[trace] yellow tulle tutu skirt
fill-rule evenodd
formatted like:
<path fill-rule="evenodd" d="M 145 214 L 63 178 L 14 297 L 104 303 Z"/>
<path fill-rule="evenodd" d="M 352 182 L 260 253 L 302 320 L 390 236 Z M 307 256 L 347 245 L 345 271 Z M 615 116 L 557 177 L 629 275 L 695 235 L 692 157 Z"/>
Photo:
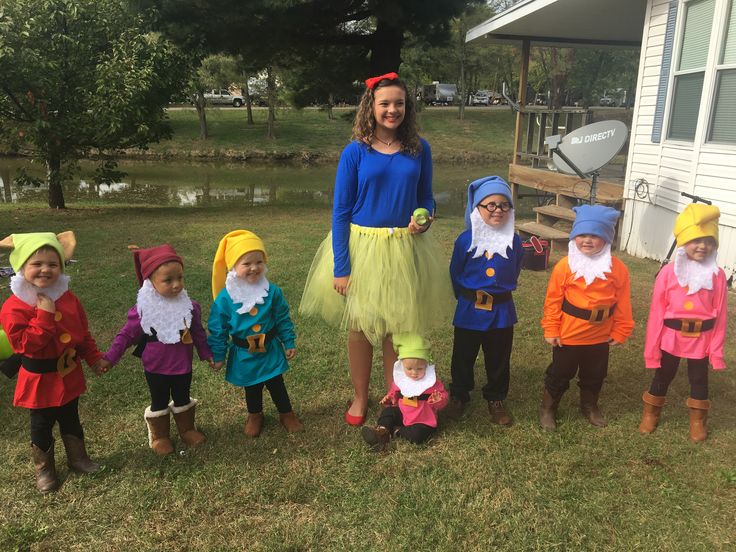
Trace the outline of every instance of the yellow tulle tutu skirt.
<path fill-rule="evenodd" d="M 386 334 L 415 333 L 425 335 L 431 328 L 449 324 L 455 301 L 449 276 L 449 264 L 430 233 L 410 234 L 407 228 L 372 228 L 351 224 L 349 247 L 351 270 L 349 288 L 346 296 L 339 295 L 333 288 L 334 262 L 331 231 L 321 244 L 312 263 L 299 308 L 301 314 L 319 316 L 332 325 L 346 329 L 362 331 L 374 346 L 379 346 Z"/>

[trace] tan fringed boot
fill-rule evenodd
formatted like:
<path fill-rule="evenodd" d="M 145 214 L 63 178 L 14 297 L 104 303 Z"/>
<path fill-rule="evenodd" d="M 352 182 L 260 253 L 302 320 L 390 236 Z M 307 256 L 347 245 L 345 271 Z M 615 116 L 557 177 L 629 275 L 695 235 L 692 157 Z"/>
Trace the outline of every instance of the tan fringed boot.
<path fill-rule="evenodd" d="M 197 399 L 192 398 L 188 404 L 180 407 L 174 406 L 172 401 L 169 406 L 173 414 L 180 437 L 188 447 L 195 448 L 203 444 L 207 440 L 204 434 L 195 429 L 195 416 L 196 406 L 198 403 Z"/>
<path fill-rule="evenodd" d="M 647 391 L 645 391 L 642 398 L 644 404 L 642 416 L 639 428 L 640 433 L 645 434 L 650 434 L 657 428 L 662 409 L 667 399 L 663 396 L 656 396 L 651 394 Z"/>
<path fill-rule="evenodd" d="M 689 437 L 692 442 L 701 442 L 706 440 L 708 435 L 707 422 L 708 411 L 710 408 L 710 400 L 699 400 L 689 397 L 686 402 L 689 409 L 690 433 Z"/>
<path fill-rule="evenodd" d="M 164 456 L 174 452 L 174 448 L 170 436 L 170 411 L 168 407 L 162 410 L 156 411 L 151 411 L 150 406 L 145 409 L 144 417 L 148 428 L 149 447 L 159 456 Z"/>
<path fill-rule="evenodd" d="M 244 434 L 248 437 L 252 438 L 256 438 L 260 436 L 262 430 L 264 419 L 263 411 L 256 413 L 249 413 L 244 428 Z"/>
<path fill-rule="evenodd" d="M 281 425 L 286 429 L 288 433 L 300 432 L 304 430 L 304 425 L 299 419 L 293 411 L 286 413 L 280 413 L 279 416 Z"/>

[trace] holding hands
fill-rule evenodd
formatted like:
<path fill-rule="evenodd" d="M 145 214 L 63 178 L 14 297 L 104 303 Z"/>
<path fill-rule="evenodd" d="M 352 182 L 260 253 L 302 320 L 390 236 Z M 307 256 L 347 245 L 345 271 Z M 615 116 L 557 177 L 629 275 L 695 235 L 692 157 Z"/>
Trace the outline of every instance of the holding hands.
<path fill-rule="evenodd" d="M 108 372 L 109 368 L 111 367 L 111 363 L 103 358 L 102 358 L 89 367 L 98 376 Z"/>

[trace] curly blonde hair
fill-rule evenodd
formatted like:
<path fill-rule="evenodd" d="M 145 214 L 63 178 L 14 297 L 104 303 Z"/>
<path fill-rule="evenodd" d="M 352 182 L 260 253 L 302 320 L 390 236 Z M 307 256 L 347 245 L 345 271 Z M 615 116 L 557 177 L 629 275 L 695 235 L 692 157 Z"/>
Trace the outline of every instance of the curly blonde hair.
<path fill-rule="evenodd" d="M 361 98 L 355 118 L 352 133 L 352 139 L 370 145 L 374 137 L 376 124 L 373 112 L 375 92 L 379 89 L 391 86 L 397 86 L 405 92 L 405 112 L 403 120 L 398 129 L 397 137 L 401 144 L 401 152 L 416 156 L 421 152 L 422 146 L 419 138 L 415 104 L 413 99 L 409 93 L 406 85 L 401 79 L 383 79 L 372 89 L 367 88 Z"/>

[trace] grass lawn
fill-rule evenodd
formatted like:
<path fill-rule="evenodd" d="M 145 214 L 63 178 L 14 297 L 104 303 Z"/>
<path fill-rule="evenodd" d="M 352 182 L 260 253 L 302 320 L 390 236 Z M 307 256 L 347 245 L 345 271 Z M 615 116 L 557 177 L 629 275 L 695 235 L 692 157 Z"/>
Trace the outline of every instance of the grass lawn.
<path fill-rule="evenodd" d="M 277 111 L 276 137 L 273 141 L 266 138 L 266 108 L 254 108 L 255 125 L 247 126 L 245 109 L 223 108 L 209 108 L 206 112 L 210 136 L 206 141 L 200 140 L 197 114 L 194 109 L 175 109 L 168 112 L 173 129 L 173 138 L 151 146 L 146 156 L 206 159 L 214 158 L 247 160 L 260 159 L 289 159 L 313 162 L 334 162 L 351 137 L 353 108 L 338 108 L 334 110 L 336 118 L 330 122 L 325 112 L 315 109 L 281 109 Z M 509 109 L 466 109 L 464 121 L 459 121 L 457 109 L 427 108 L 418 114 L 422 136 L 432 145 L 434 161 L 508 161 L 513 147 L 513 115 Z"/>
<path fill-rule="evenodd" d="M 636 332 L 628 344 L 613 351 L 601 402 L 611 425 L 595 430 L 580 416 L 575 386 L 561 401 L 559 432 L 547 434 L 536 424 L 543 372 L 551 356 L 538 325 L 548 273 L 523 272 L 515 298 L 521 319 L 516 327 L 509 406 L 517 422 L 510 428 L 493 427 L 477 390 L 468 413 L 459 423 L 442 425 L 437 437 L 421 448 L 400 442 L 393 454 L 375 455 L 364 447 L 358 431 L 341 420 L 351 390 L 346 366 L 345 333 L 295 313 L 312 256 L 329 228 L 329 206 L 300 209 L 285 207 L 177 208 L 84 207 L 56 213 L 40 206 L 0 205 L 0 233 L 74 229 L 78 237 L 77 263 L 70 266 L 72 288 L 85 305 L 97 343 L 103 350 L 124 322 L 127 310 L 135 302 L 136 286 L 128 244 L 151 246 L 168 240 L 184 258 L 188 292 L 208 313 L 210 262 L 220 236 L 244 226 L 260 234 L 269 250 L 270 278 L 285 290 L 299 335 L 297 356 L 286 376 L 288 389 L 307 432 L 289 436 L 283 430 L 268 396 L 264 397 L 266 424 L 261 438 L 247 441 L 242 433 L 245 411 L 241 393 L 199 361 L 194 368 L 193 395 L 201 400 L 197 424 L 209 438 L 202 449 L 159 459 L 148 448 L 143 412 L 150 399 L 138 359 L 129 355 L 105 377 L 88 376 L 89 391 L 81 400 L 81 415 L 91 455 L 106 467 L 94 476 L 68 475 L 60 439 L 55 448 L 63 487 L 46 497 L 35 491 L 29 444 L 27 411 L 12 408 L 14 381 L 0 380 L 0 505 L 0 548 L 4 550 L 255 550 L 438 550 L 621 550 L 706 551 L 735 549 L 736 473 L 736 389 L 734 348 L 736 324 L 730 319 L 726 361 L 731 371 L 711 374 L 711 438 L 698 446 L 687 441 L 687 378 L 683 369 L 671 387 L 660 428 L 651 436 L 639 436 L 640 396 L 651 380 L 642 363 L 644 326 L 656 263 L 623 256 L 631 272 Z M 453 333 L 449 324 L 431 337 L 440 378 L 447 384 Z M 440 218 L 433 228 L 448 255 L 463 222 L 460 217 Z M 369 422 L 375 420 L 383 391 L 379 369 L 374 372 Z M 475 369 L 481 386 L 485 379 L 480 361 Z M 342 133 L 333 139 L 336 148 L 345 141 Z"/>

